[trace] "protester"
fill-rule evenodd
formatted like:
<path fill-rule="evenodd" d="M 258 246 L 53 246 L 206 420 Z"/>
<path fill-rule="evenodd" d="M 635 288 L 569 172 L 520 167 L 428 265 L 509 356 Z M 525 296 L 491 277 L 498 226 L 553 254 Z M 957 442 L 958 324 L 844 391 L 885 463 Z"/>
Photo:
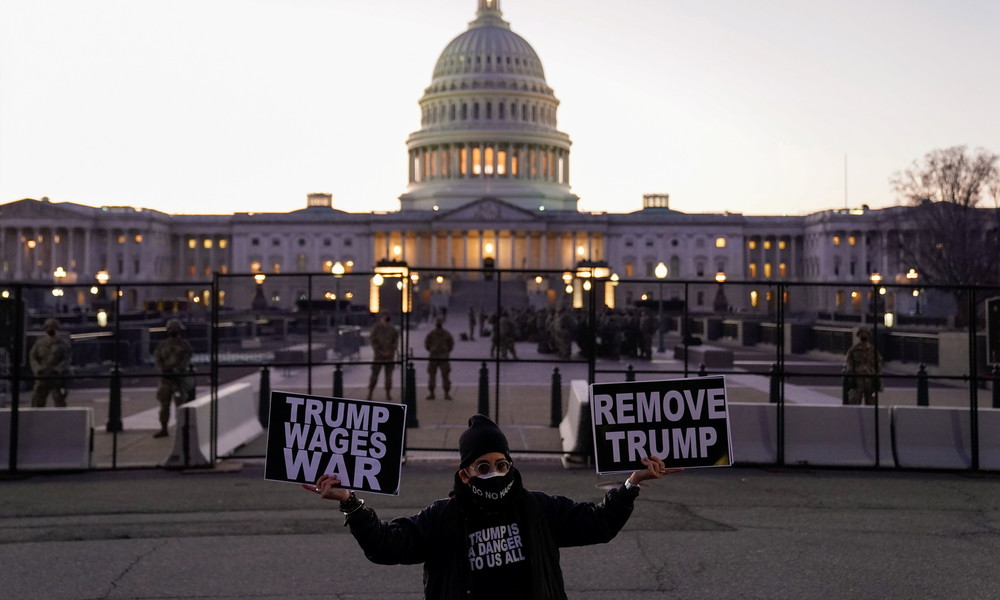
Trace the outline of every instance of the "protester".
<path fill-rule="evenodd" d="M 427 368 L 428 376 L 428 400 L 435 399 L 436 376 L 437 370 L 441 372 L 442 385 L 444 392 L 444 400 L 451 400 L 450 355 L 454 347 L 454 336 L 443 327 L 444 319 L 439 317 L 435 323 L 435 328 L 428 333 L 424 341 L 424 345 L 429 354 L 429 359 Z"/>
<path fill-rule="evenodd" d="M 848 351 L 845 358 L 845 370 L 848 380 L 848 404 L 875 404 L 875 392 L 881 389 L 881 382 L 879 376 L 881 372 L 881 359 L 871 340 L 871 330 L 866 327 L 859 327 L 855 334 L 858 340 Z"/>
<path fill-rule="evenodd" d="M 377 384 L 380 371 L 384 368 L 385 372 L 384 384 L 386 395 L 386 400 L 391 400 L 392 376 L 395 364 L 395 359 L 399 337 L 399 332 L 390 322 L 389 314 L 383 314 L 379 320 L 372 328 L 370 335 L 370 344 L 373 350 L 374 360 L 371 366 L 371 372 L 369 382 L 367 399 L 371 401 L 373 392 Z"/>
<path fill-rule="evenodd" d="M 50 393 L 55 407 L 66 407 L 67 390 L 65 377 L 69 372 L 71 361 L 71 347 L 69 341 L 59 335 L 60 324 L 57 319 L 49 318 L 43 324 L 44 335 L 36 340 L 29 352 L 29 363 L 35 377 L 32 400 L 32 407 L 45 407 Z"/>
<path fill-rule="evenodd" d="M 158 344 L 154 352 L 154 362 L 161 375 L 156 392 L 156 396 L 160 406 L 159 414 L 160 430 L 153 436 L 157 438 L 169 436 L 167 427 L 169 421 L 171 400 L 178 406 L 192 399 L 194 388 L 194 378 L 190 370 L 193 349 L 190 343 L 181 336 L 184 329 L 183 323 L 176 319 L 169 319 L 166 324 L 167 337 Z"/>
<path fill-rule="evenodd" d="M 498 426 L 485 416 L 475 414 L 459 440 L 460 463 L 450 495 L 413 516 L 384 521 L 354 493 L 340 487 L 338 478 L 323 474 L 314 485 L 301 486 L 327 499 L 338 501 L 352 533 L 368 559 L 377 564 L 424 564 L 424 591 L 426 599 L 497 599 L 530 598 L 535 600 L 564 599 L 566 595 L 559 559 L 559 548 L 604 543 L 614 538 L 630 517 L 641 483 L 671 473 L 657 457 L 642 459 L 647 469 L 632 473 L 622 485 L 607 492 L 601 504 L 575 502 L 567 498 L 524 489 L 519 471 L 513 466 L 507 440 Z"/>

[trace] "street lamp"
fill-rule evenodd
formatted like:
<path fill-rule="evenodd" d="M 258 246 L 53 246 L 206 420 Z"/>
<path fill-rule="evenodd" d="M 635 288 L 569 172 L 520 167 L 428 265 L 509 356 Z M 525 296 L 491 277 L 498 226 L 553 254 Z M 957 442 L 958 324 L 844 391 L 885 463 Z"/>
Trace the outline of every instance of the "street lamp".
<path fill-rule="evenodd" d="M 910 268 L 905 275 L 906 278 L 911 285 L 916 285 L 919 275 L 915 268 Z M 916 288 L 912 290 L 912 295 L 915 300 L 915 314 L 920 316 L 920 290 Z"/>
<path fill-rule="evenodd" d="M 661 261 L 656 266 L 654 270 L 654 274 L 658 280 L 658 293 L 657 297 L 658 307 L 659 339 L 658 348 L 658 352 L 662 353 L 666 351 L 664 340 L 664 336 L 663 305 L 662 280 L 668 275 L 668 269 L 665 264 Z"/>
<path fill-rule="evenodd" d="M 723 285 L 727 279 L 726 272 L 720 271 L 715 274 L 715 280 L 717 283 L 717 292 L 713 304 L 713 309 L 717 312 L 726 312 L 728 309 L 728 301 L 724 292 Z"/>
<path fill-rule="evenodd" d="M 335 327 L 339 326 L 339 308 L 341 300 L 340 287 L 340 283 L 346 269 L 340 261 L 336 261 L 331 268 L 331 272 L 335 280 L 335 296 L 334 300 L 335 304 L 334 319 L 334 325 Z"/>

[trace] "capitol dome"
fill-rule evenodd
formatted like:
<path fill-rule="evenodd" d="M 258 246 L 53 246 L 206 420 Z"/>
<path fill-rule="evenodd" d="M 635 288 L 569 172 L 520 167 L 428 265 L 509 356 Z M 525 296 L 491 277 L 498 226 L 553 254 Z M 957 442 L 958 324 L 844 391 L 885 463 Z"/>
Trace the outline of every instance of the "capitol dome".
<path fill-rule="evenodd" d="M 470 29 L 450 42 L 437 61 L 433 76 L 435 83 L 473 73 L 506 75 L 535 80 L 536 83 L 544 83 L 545 78 L 540 59 L 529 43 L 511 30 L 508 22 L 502 19 L 498 9 L 491 11 L 480 9 L 476 20 L 470 23 Z"/>
<path fill-rule="evenodd" d="M 498 0 L 478 0 L 478 10 L 468 29 L 446 45 L 435 65 L 432 78 L 421 99 L 421 129 L 408 137 L 409 187 L 400 198 L 402 210 L 445 210 L 459 207 L 487 197 L 498 198 L 513 205 L 532 210 L 576 210 L 578 198 L 569 191 L 569 136 L 557 130 L 558 100 L 546 82 L 541 60 L 528 42 L 510 29 L 510 24 L 503 19 Z"/>

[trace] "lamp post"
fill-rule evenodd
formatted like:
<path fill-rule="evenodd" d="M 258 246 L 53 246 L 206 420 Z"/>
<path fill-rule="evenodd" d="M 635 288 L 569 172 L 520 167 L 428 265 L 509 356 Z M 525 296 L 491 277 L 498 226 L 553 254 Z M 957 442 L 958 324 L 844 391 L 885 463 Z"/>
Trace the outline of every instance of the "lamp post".
<path fill-rule="evenodd" d="M 713 305 L 713 309 L 717 312 L 728 312 L 728 301 L 724 292 L 723 285 L 727 279 L 726 272 L 720 271 L 715 274 L 715 280 L 717 283 L 717 290 Z"/>
<path fill-rule="evenodd" d="M 905 275 L 908 282 L 912 285 L 916 285 L 919 275 L 915 268 L 910 268 Z M 919 288 L 914 288 L 912 291 L 912 296 L 915 300 L 915 314 L 920 316 L 920 292 Z"/>
<path fill-rule="evenodd" d="M 344 265 L 340 261 L 336 261 L 330 270 L 335 280 L 335 297 L 334 326 L 339 327 L 339 308 L 341 300 L 340 287 L 340 283 L 345 271 Z"/>
<path fill-rule="evenodd" d="M 871 297 L 872 307 L 872 319 L 877 321 L 879 314 L 880 302 L 879 293 L 879 285 L 882 280 L 881 274 L 877 272 L 872 272 L 869 279 L 872 285 Z"/>
<path fill-rule="evenodd" d="M 662 353 L 666 351 L 664 340 L 664 336 L 663 305 L 662 280 L 668 275 L 668 269 L 665 264 L 661 261 L 656 266 L 654 270 L 654 274 L 659 281 L 657 298 L 658 308 L 658 321 L 659 325 L 658 332 L 658 352 Z"/>
<path fill-rule="evenodd" d="M 263 284 L 266 279 L 266 275 L 263 273 L 256 273 L 253 277 L 256 286 L 254 295 L 252 299 L 251 308 L 256 311 L 267 309 L 267 301 L 263 291 Z"/>
<path fill-rule="evenodd" d="M 60 307 L 64 293 L 62 286 L 64 281 L 67 276 L 67 273 L 63 267 L 59 266 L 53 271 L 53 279 L 55 283 L 55 286 L 52 291 L 52 294 L 55 299 L 57 312 L 61 311 Z"/>

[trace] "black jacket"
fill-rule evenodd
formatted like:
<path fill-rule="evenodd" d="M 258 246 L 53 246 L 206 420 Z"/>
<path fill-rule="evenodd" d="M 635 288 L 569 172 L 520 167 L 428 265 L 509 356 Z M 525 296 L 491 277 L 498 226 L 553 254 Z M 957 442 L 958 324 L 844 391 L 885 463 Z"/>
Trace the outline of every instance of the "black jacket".
<path fill-rule="evenodd" d="M 424 564 L 424 582 L 425 598 L 429 600 L 449 600 L 467 598 L 471 586 L 461 502 L 452 497 L 438 501 L 414 516 L 397 518 L 388 523 L 379 519 L 374 510 L 365 507 L 350 515 L 347 523 L 369 560 L 378 564 Z M 621 486 L 608 492 L 600 504 L 575 502 L 569 498 L 522 490 L 516 499 L 518 514 L 532 571 L 532 582 L 535 600 L 566 599 L 559 559 L 559 548 L 608 542 L 616 536 L 630 517 L 638 490 L 627 490 Z"/>

